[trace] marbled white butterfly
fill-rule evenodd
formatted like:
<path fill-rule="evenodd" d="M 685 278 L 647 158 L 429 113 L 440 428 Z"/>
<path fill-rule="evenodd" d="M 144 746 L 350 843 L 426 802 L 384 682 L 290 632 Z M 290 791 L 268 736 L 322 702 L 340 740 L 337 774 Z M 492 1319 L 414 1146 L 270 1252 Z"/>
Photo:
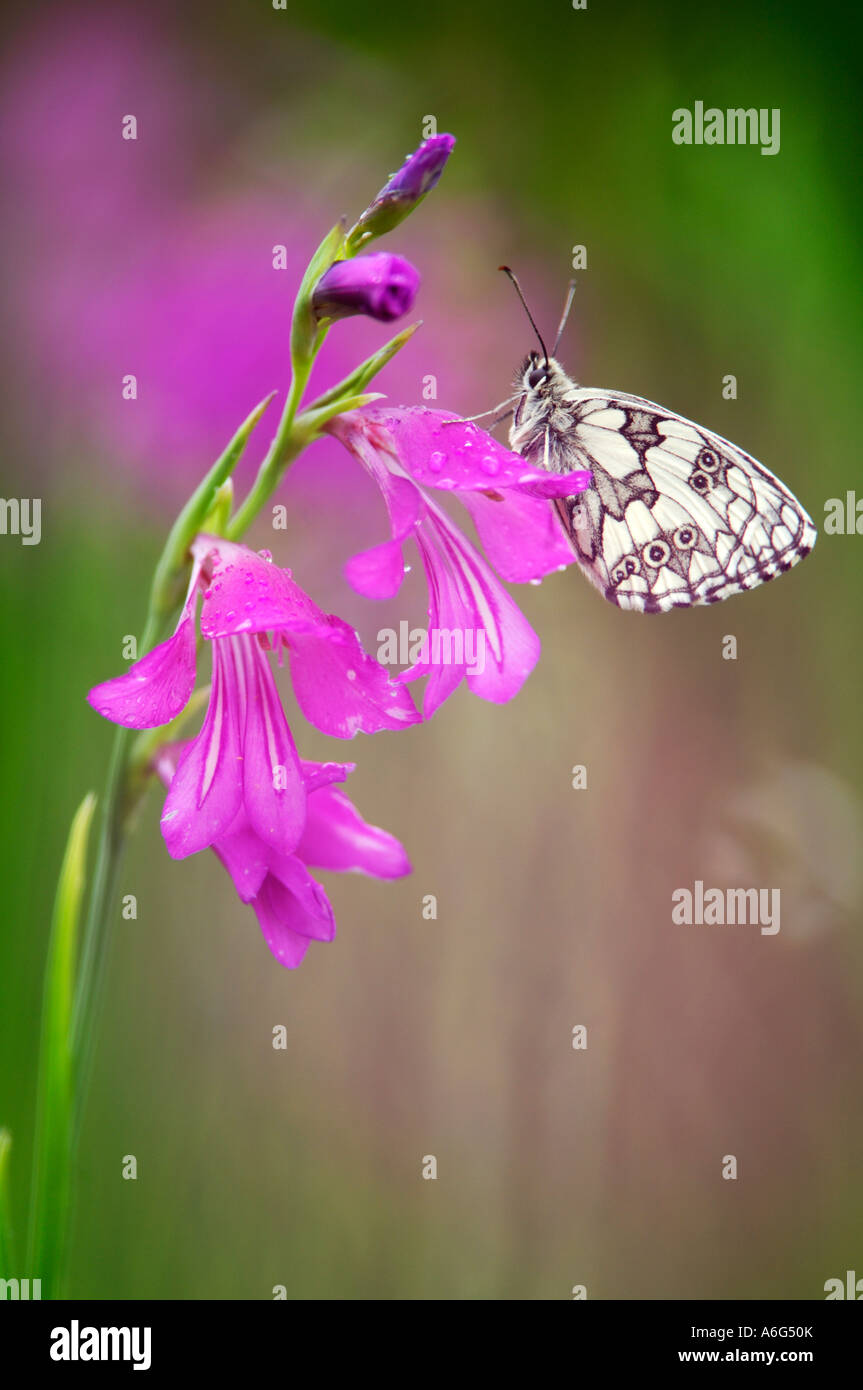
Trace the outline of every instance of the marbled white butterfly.
<path fill-rule="evenodd" d="M 593 473 L 593 485 L 580 495 L 559 500 L 557 506 L 580 567 L 607 599 L 623 608 L 649 613 L 718 601 L 758 585 L 791 568 L 811 551 L 817 534 L 812 521 L 795 497 L 768 469 L 731 442 L 671 411 L 637 396 L 577 386 L 554 357 L 571 305 L 574 285 L 570 289 L 554 348 L 548 354 L 512 272 L 503 267 L 515 284 L 543 350 L 530 352 L 517 373 L 509 445 L 535 465 L 557 472 L 588 468 Z"/>

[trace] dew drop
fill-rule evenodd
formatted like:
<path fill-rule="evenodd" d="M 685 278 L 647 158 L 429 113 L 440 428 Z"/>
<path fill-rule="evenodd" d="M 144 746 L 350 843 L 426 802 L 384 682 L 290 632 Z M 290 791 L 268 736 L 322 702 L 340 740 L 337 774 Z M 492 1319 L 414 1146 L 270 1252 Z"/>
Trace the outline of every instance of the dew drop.
<path fill-rule="evenodd" d="M 490 455 L 484 457 L 481 461 L 481 466 L 484 472 L 489 475 L 496 475 L 499 471 L 499 463 L 497 459 Z"/>
<path fill-rule="evenodd" d="M 352 681 L 356 680 L 356 671 L 352 669 L 348 669 L 346 672 L 347 679 Z"/>
<path fill-rule="evenodd" d="M 539 578 L 533 578 L 529 580 L 530 584 L 534 586 L 539 586 L 543 581 Z"/>
<path fill-rule="evenodd" d="M 439 472 L 443 466 L 445 459 L 445 455 L 437 450 L 430 455 L 429 462 L 430 469 L 435 472 Z"/>

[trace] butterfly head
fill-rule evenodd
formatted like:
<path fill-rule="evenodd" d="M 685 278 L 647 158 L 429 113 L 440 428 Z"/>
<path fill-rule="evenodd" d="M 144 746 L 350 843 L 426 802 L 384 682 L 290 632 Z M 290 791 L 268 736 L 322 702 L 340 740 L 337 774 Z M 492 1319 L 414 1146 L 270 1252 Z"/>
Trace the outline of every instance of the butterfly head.
<path fill-rule="evenodd" d="M 529 353 L 520 366 L 516 378 L 516 388 L 522 392 L 535 396 L 546 396 L 551 394 L 556 386 L 568 384 L 568 377 L 554 357 L 547 357 L 542 353 L 534 350 Z"/>

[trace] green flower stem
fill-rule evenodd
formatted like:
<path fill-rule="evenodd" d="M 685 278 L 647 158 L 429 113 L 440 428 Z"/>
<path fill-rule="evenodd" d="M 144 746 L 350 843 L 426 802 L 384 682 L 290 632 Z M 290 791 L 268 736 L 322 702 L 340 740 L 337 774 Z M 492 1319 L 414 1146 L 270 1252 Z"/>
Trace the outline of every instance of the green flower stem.
<path fill-rule="evenodd" d="M 250 491 L 226 529 L 225 536 L 236 541 L 243 535 L 278 485 L 288 466 L 296 457 L 308 441 L 304 435 L 294 440 L 293 427 L 298 407 L 310 375 L 314 358 L 308 358 L 295 365 L 290 388 L 277 432 L 263 461 Z"/>

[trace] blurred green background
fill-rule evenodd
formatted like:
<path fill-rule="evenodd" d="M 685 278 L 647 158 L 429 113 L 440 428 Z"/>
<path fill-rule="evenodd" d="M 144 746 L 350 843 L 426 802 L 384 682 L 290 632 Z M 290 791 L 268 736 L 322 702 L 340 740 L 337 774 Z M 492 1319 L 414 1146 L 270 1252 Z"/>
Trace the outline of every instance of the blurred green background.
<path fill-rule="evenodd" d="M 592 1298 L 812 1298 L 863 1260 L 860 650 L 860 537 L 821 535 L 813 556 L 779 582 L 710 609 L 639 618 L 605 605 L 574 571 L 517 594 L 544 643 L 541 664 L 510 706 L 486 706 L 461 689 L 428 726 L 340 748 L 294 723 L 306 756 L 355 757 L 354 801 L 407 845 L 416 872 L 395 884 L 329 876 L 340 936 L 283 972 L 211 855 L 173 864 L 163 850 L 152 793 L 125 865 L 121 892 L 137 894 L 138 921 L 116 921 L 97 1069 L 81 1158 L 70 1292 L 83 1298 L 272 1298 L 441 1299 L 563 1299 L 580 1283 Z M 0 962 L 0 1121 L 12 1129 L 15 1214 L 21 1230 L 29 1178 L 39 1001 L 53 889 L 69 821 L 85 789 L 102 787 L 112 733 L 84 703 L 87 687 L 119 670 L 122 637 L 142 627 L 148 578 L 173 506 L 254 401 L 283 383 L 290 296 L 267 265 L 275 241 L 309 252 L 338 214 L 359 211 L 435 117 L 459 142 L 439 189 L 388 243 L 421 266 L 423 328 L 392 381 L 406 403 L 435 372 L 442 406 L 475 413 L 501 400 L 531 336 L 498 264 L 515 265 L 544 325 L 555 323 L 576 243 L 588 247 L 564 359 L 578 380 L 643 394 L 729 436 L 780 473 L 821 526 L 826 501 L 863 484 L 859 458 L 861 145 L 859 32 L 846 5 L 801 3 L 495 4 L 258 4 L 215 7 L 45 6 L 7 11 L 2 109 L 8 216 L 3 275 L 3 495 L 43 497 L 41 545 L 0 537 L 3 767 Z M 382 537 L 382 517 L 342 462 L 325 450 L 301 463 L 282 491 L 292 526 L 271 545 L 324 607 L 348 615 L 372 647 L 383 617 L 351 595 L 340 574 L 346 556 Z M 670 893 L 694 882 L 781 888 L 782 932 L 672 926 Z M 781 152 L 673 145 L 671 111 L 694 104 L 781 109 Z M 206 260 L 227 227 L 252 228 L 268 271 L 254 315 L 242 277 L 248 246 Z M 143 314 L 154 346 L 134 413 L 117 414 L 120 377 L 143 358 Z M 135 166 L 117 135 L 124 112 L 140 114 Z M 344 343 L 368 352 L 384 330 L 345 324 Z M 739 1180 L 721 1180 L 723 1155 L 737 1155 Z M 587 765 L 588 790 L 571 789 L 572 765 Z M 138 1157 L 138 1181 L 121 1180 L 125 1154 Z M 588 1050 L 572 1050 L 574 1025 L 587 1025 Z M 426 1154 L 438 1157 L 438 1181 L 421 1179 Z M 724 635 L 737 636 L 738 660 L 722 660 Z M 287 1051 L 272 1050 L 274 1025 L 287 1026 Z M 438 920 L 421 917 L 427 893 L 438 896 Z M 738 399 L 722 399 L 725 374 L 737 376 Z M 271 360 L 256 329 L 267 312 Z"/>

